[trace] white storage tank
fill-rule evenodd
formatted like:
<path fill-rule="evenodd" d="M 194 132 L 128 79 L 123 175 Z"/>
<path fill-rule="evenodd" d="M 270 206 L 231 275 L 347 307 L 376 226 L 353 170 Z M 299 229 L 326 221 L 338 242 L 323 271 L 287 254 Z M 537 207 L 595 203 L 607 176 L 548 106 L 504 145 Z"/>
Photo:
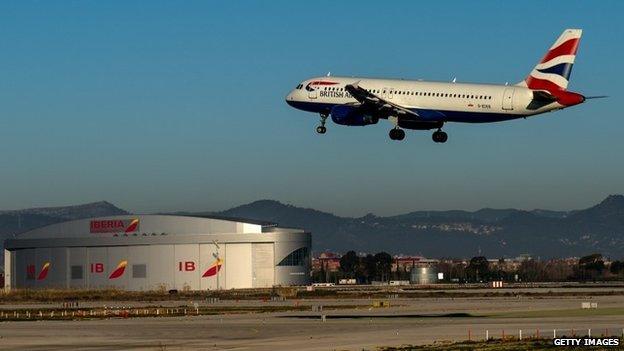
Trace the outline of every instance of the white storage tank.
<path fill-rule="evenodd" d="M 410 273 L 410 284 L 416 284 L 421 285 L 436 284 L 437 282 L 437 269 L 434 267 L 413 267 Z"/>

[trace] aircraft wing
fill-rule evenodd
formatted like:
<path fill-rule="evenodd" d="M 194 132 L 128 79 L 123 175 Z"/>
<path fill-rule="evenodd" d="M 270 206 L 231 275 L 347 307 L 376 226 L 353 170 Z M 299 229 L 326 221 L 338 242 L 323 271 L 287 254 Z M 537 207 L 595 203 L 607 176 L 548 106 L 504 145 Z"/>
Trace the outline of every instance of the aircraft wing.
<path fill-rule="evenodd" d="M 363 108 L 370 111 L 374 111 L 381 115 L 382 117 L 395 116 L 399 118 L 404 117 L 412 119 L 419 119 L 420 115 L 416 112 L 382 98 L 374 94 L 359 86 L 359 81 L 345 86 L 345 90 L 362 105 Z"/>

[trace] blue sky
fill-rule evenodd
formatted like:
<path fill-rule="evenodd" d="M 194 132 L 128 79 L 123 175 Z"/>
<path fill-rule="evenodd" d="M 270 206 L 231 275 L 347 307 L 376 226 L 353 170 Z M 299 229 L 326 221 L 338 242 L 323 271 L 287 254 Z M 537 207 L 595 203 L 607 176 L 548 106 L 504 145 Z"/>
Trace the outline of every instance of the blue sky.
<path fill-rule="evenodd" d="M 477 209 L 483 207 L 570 209 L 588 207 L 611 193 L 624 193 L 623 122 L 621 109 L 624 24 L 620 21 L 624 2 L 529 1 L 525 2 L 388 2 L 281 1 L 197 2 L 66 1 L 62 2 L 21 1 L 0 3 L 0 209 L 62 205 L 107 200 L 131 211 L 219 210 L 265 197 L 345 215 L 392 214 L 421 209 Z M 449 142 L 443 145 L 432 143 L 429 132 L 408 132 L 404 143 L 392 142 L 387 136 L 389 123 L 365 127 L 345 127 L 329 124 L 326 136 L 315 135 L 317 116 L 288 108 L 283 97 L 304 78 L 324 74 L 450 80 L 454 77 L 463 82 L 515 83 L 522 80 L 565 27 L 585 29 L 569 89 L 588 95 L 608 94 L 611 98 L 528 119 L 485 125 L 448 124 Z"/>

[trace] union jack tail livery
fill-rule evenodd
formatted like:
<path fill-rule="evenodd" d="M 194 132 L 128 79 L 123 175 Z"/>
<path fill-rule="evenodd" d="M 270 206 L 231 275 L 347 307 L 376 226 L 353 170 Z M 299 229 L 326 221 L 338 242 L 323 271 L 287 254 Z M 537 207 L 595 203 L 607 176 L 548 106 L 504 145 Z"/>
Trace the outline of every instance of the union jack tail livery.
<path fill-rule="evenodd" d="M 524 82 L 518 85 L 526 86 L 531 89 L 541 90 L 545 90 L 552 93 L 557 91 L 566 90 L 568 85 L 571 72 L 575 59 L 582 33 L 582 29 L 566 29 L 551 47 L 546 54 L 531 72 Z"/>

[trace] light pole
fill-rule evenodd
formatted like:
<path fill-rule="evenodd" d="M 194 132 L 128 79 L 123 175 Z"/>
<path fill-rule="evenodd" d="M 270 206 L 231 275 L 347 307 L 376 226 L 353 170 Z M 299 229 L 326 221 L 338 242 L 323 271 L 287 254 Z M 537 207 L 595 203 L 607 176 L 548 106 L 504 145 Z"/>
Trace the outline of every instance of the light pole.
<path fill-rule="evenodd" d="M 215 245 L 216 249 L 216 253 L 213 253 L 213 255 L 216 259 L 216 265 L 217 285 L 217 290 L 220 290 L 219 278 L 220 272 L 220 260 L 219 251 L 220 247 L 218 243 L 218 240 L 214 240 L 211 242 Z"/>

